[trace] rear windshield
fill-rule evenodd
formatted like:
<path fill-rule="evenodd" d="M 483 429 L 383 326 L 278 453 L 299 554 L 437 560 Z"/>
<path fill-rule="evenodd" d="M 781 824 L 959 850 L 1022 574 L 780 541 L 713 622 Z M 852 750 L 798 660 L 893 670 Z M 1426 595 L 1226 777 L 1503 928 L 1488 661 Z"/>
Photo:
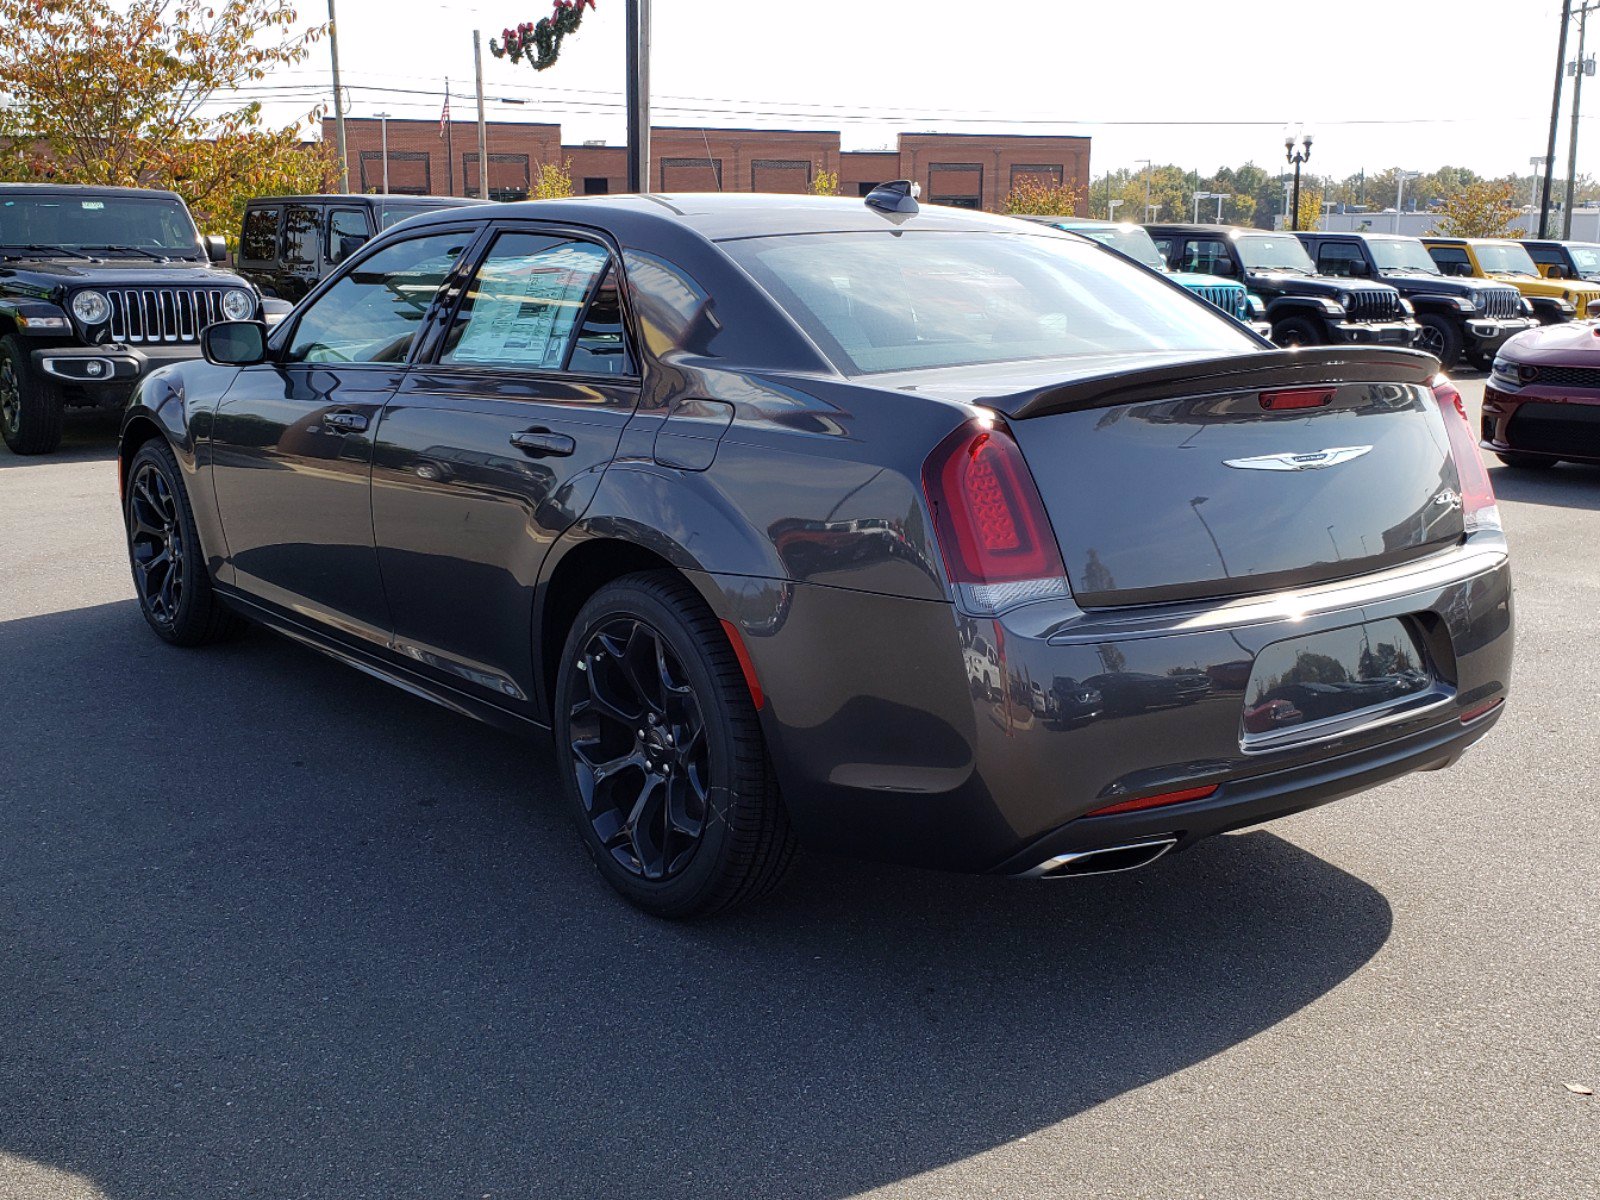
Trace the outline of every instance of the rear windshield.
<path fill-rule="evenodd" d="M 1167 266 L 1149 233 L 1138 225 L 1109 225 L 1105 226 L 1062 227 L 1112 248 L 1143 265 L 1165 273 Z"/>
<path fill-rule="evenodd" d="M 1235 322 L 1165 282 L 1091 246 L 1061 238 L 984 232 L 903 232 L 885 231 L 778 236 L 723 242 L 722 247 L 753 276 L 848 375 L 1034 359 L 1162 350 L 1240 352 L 1258 346 Z"/>
<path fill-rule="evenodd" d="M 111 250 L 120 254 L 138 255 L 140 251 L 175 257 L 203 258 L 204 253 L 195 224 L 181 201 L 164 197 L 133 197 L 108 194 L 94 195 L 0 193 L 0 247 L 57 247 L 73 250 Z"/>

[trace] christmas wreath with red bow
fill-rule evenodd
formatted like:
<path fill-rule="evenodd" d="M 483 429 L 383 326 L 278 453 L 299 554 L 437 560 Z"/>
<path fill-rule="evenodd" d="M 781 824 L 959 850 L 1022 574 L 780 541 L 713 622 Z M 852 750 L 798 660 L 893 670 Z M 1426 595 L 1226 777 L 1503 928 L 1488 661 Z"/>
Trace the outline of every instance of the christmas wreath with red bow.
<path fill-rule="evenodd" d="M 497 58 L 507 57 L 514 63 L 526 62 L 537 71 L 543 71 L 556 63 L 564 36 L 576 31 L 581 24 L 584 10 L 594 8 L 596 0 L 555 0 L 553 14 L 534 23 L 525 23 L 502 31 L 502 41 L 490 40 L 490 52 Z"/>

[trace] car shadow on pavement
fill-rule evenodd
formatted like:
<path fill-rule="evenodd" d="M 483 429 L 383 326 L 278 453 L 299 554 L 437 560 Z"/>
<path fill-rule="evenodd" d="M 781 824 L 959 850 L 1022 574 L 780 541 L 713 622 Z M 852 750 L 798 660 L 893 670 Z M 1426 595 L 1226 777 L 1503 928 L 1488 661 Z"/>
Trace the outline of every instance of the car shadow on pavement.
<path fill-rule="evenodd" d="M 1491 481 L 1498 499 L 1554 507 L 1600 511 L 1600 466 L 1585 464 L 1562 463 L 1551 468 L 1533 471 L 1498 465 L 1489 452 L 1485 452 L 1485 459 L 1490 468 Z"/>
<path fill-rule="evenodd" d="M 42 455 L 17 455 L 0 442 L 0 469 L 57 464 L 68 462 L 108 461 L 115 458 L 120 421 L 120 412 L 107 412 L 95 410 L 64 413 L 64 429 L 60 447 L 51 453 Z"/>
<path fill-rule="evenodd" d="M 423 703 L 263 632 L 212 651 L 178 651 L 159 644 L 129 601 L 0 624 L 0 656 L 10 676 L 5 803 L 0 808 L 0 1008 L 11 1026 L 0 1044 L 0 1171 L 45 1194 L 171 1200 L 285 1196 L 846 1197 L 989 1150 L 1215 1055 L 1288 1018 L 1356 972 L 1387 940 L 1392 912 L 1370 886 L 1265 831 L 1218 839 L 1147 873 L 1055 884 L 959 877 L 811 859 L 781 895 L 750 911 L 699 925 L 666 925 L 631 911 L 602 885 L 557 805 L 548 753 Z M 69 1174 L 99 1191 L 46 1191 Z"/>

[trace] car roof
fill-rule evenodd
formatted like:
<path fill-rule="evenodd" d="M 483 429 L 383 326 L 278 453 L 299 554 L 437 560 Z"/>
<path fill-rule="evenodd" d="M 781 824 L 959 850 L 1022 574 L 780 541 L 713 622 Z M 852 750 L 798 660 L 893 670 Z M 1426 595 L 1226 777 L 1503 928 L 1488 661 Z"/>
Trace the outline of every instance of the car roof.
<path fill-rule="evenodd" d="M 135 198 L 145 198 L 154 197 L 182 201 L 178 194 L 170 190 L 90 185 L 42 183 L 0 183 L 0 193 L 29 192 L 44 195 L 107 196 Z"/>
<path fill-rule="evenodd" d="M 1151 230 L 1159 229 L 1165 232 L 1188 235 L 1237 237 L 1241 235 L 1272 235 L 1283 234 L 1294 235 L 1294 231 L 1269 230 L 1256 228 L 1209 224 L 1155 222 L 1147 224 L 1145 228 Z"/>
<path fill-rule="evenodd" d="M 1397 234 L 1392 232 L 1314 230 L 1310 231 L 1297 231 L 1300 236 L 1335 238 L 1355 238 L 1368 241 L 1379 240 L 1412 241 L 1420 240 L 1412 235 Z"/>
<path fill-rule="evenodd" d="M 560 221 L 602 227 L 624 224 L 632 229 L 659 228 L 689 229 L 712 241 L 790 234 L 877 231 L 896 228 L 926 231 L 984 231 L 1016 235 L 1021 227 L 1014 217 L 925 204 L 915 214 L 885 213 L 867 206 L 862 199 L 800 195 L 695 193 L 691 194 L 632 194 L 515 202 L 497 205 L 493 216 Z M 458 219 L 460 214 L 439 212 L 418 215 L 406 223 L 409 230 Z M 1039 236 L 1072 236 L 1042 225 Z"/>
<path fill-rule="evenodd" d="M 1419 239 L 1426 242 L 1466 246 L 1469 242 L 1469 239 L 1434 235 L 1426 235 Z M 1471 241 L 1488 240 L 1486 239 L 1471 239 Z"/>
<path fill-rule="evenodd" d="M 332 203 L 362 206 L 403 206 L 456 207 L 494 203 L 483 199 L 466 197 L 363 194 L 334 194 L 267 195 L 247 201 L 247 207 L 288 203 Z"/>

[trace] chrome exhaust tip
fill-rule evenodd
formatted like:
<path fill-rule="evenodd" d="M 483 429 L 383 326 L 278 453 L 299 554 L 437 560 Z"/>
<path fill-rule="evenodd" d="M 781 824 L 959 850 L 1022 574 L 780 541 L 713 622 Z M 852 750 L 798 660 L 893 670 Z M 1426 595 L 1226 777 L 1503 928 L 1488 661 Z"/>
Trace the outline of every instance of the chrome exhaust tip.
<path fill-rule="evenodd" d="M 1178 837 L 1169 837 L 1123 845 L 1056 855 L 1022 873 L 1020 878 L 1037 879 L 1057 879 L 1125 872 L 1143 868 L 1165 855 L 1177 845 Z"/>

